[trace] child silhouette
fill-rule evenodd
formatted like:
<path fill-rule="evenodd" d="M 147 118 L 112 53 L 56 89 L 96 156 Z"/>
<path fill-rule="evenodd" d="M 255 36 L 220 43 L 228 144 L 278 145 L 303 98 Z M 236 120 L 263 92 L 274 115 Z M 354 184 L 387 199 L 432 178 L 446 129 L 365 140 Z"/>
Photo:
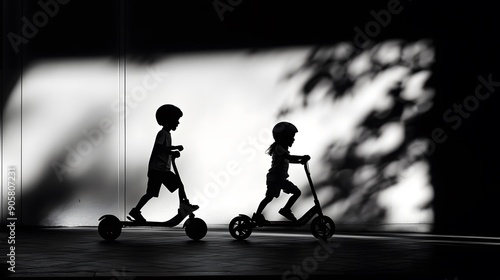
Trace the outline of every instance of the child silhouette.
<path fill-rule="evenodd" d="M 178 214 L 186 214 L 200 208 L 196 205 L 191 205 L 188 200 L 182 183 L 179 177 L 171 171 L 171 156 L 179 157 L 179 151 L 183 150 L 183 145 L 172 146 L 171 134 L 170 131 L 176 130 L 180 119 L 183 115 L 182 111 L 177 107 L 169 103 L 158 108 L 156 112 L 156 119 L 159 125 L 163 127 L 157 134 L 148 165 L 148 180 L 146 193 L 140 199 L 136 207 L 129 212 L 129 215 L 137 221 L 145 222 L 146 220 L 142 215 L 140 210 L 152 197 L 158 197 L 162 183 L 171 193 L 178 189 L 179 199 L 180 204 Z"/>
<path fill-rule="evenodd" d="M 267 151 L 267 152 L 272 158 L 272 164 L 266 176 L 266 180 L 267 190 L 264 198 L 260 203 L 257 210 L 253 215 L 252 220 L 258 223 L 263 223 L 267 222 L 262 212 L 269 202 L 271 202 L 273 198 L 279 197 L 281 190 L 292 195 L 289 199 L 284 207 L 279 210 L 279 213 L 283 216 L 292 221 L 296 221 L 297 220 L 290 209 L 302 193 L 299 188 L 287 179 L 289 177 L 288 172 L 289 163 L 301 163 L 310 159 L 310 156 L 306 155 L 302 156 L 290 155 L 288 148 L 292 146 L 295 134 L 298 132 L 297 128 L 292 124 L 288 122 L 279 122 L 274 127 L 272 132 L 275 142 L 271 144 Z"/>

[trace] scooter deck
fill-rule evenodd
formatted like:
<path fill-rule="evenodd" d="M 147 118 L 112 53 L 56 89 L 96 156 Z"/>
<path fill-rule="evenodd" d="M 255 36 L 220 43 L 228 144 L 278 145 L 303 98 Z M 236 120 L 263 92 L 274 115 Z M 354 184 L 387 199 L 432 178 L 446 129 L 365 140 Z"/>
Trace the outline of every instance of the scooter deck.
<path fill-rule="evenodd" d="M 131 227 L 132 226 L 145 226 L 164 227 L 172 227 L 177 225 L 181 222 L 177 223 L 171 223 L 168 221 L 163 222 L 157 221 L 150 221 L 142 222 L 133 220 L 129 220 L 127 221 L 123 221 L 121 222 L 123 226 Z"/>
<path fill-rule="evenodd" d="M 253 228 L 269 226 L 282 227 L 298 227 L 306 225 L 310 219 L 311 220 L 316 214 L 322 215 L 322 213 L 321 209 L 319 205 L 315 205 L 306 212 L 303 216 L 298 219 L 294 221 L 268 221 L 268 220 L 262 223 L 257 223 L 253 222 L 251 223 Z M 240 214 L 240 216 L 243 216 L 249 218 L 247 219 L 252 219 L 244 214 Z"/>
<path fill-rule="evenodd" d="M 293 227 L 302 226 L 302 225 L 298 220 L 294 222 L 290 221 L 269 221 L 262 223 L 254 223 L 254 227 L 274 226 L 279 227 Z"/>
<path fill-rule="evenodd" d="M 127 216 L 128 221 L 122 221 L 122 225 L 125 226 L 149 226 L 168 227 L 172 227 L 177 225 L 181 223 L 187 216 L 191 216 L 194 217 L 194 216 L 193 212 L 197 210 L 192 210 L 194 211 L 187 211 L 180 213 L 179 213 L 169 220 L 167 221 L 162 222 L 158 221 L 145 221 L 145 222 L 134 220 L 131 216 Z"/>

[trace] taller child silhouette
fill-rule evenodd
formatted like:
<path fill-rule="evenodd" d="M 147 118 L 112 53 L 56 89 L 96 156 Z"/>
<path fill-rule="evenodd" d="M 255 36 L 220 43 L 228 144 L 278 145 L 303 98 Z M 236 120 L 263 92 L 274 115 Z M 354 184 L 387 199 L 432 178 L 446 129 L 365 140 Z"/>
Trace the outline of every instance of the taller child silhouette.
<path fill-rule="evenodd" d="M 148 178 L 146 194 L 141 197 L 135 208 L 131 209 L 129 215 L 137 221 L 145 222 L 146 220 L 142 215 L 140 210 L 152 197 L 158 197 L 162 183 L 171 193 L 178 189 L 179 199 L 179 214 L 186 214 L 200 208 L 196 205 L 191 205 L 185 193 L 184 186 L 179 177 L 171 171 L 171 156 L 178 156 L 178 151 L 184 150 L 182 145 L 173 146 L 170 131 L 176 130 L 180 119 L 183 115 L 182 111 L 176 106 L 169 104 L 165 104 L 158 108 L 156 112 L 156 119 L 159 125 L 163 127 L 157 134 L 148 165 Z"/>

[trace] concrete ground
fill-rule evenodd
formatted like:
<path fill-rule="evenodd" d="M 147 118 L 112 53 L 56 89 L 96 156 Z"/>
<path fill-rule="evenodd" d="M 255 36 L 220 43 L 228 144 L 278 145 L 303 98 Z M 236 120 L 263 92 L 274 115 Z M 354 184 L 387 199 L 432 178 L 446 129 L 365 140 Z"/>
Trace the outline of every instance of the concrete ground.
<path fill-rule="evenodd" d="M 113 242 L 105 241 L 99 236 L 96 227 L 68 228 L 32 228 L 16 229 L 15 260 L 15 272 L 8 271 L 10 264 L 5 261 L 9 252 L 7 245 L 7 232 L 2 230 L 2 273 L 13 278 L 50 278 L 59 277 L 112 279 L 183 278 L 188 279 L 201 278 L 234 278 L 249 279 L 266 277 L 273 279 L 436 279 L 444 280 L 473 279 L 500 279 L 500 238 L 461 237 L 457 236 L 440 236 L 424 234 L 374 234 L 350 232 L 338 232 L 327 242 L 320 242 L 307 232 L 256 229 L 249 238 L 243 241 L 234 240 L 226 228 L 213 228 L 209 227 L 207 234 L 200 242 L 189 239 L 182 228 L 124 228 L 120 236 Z"/>

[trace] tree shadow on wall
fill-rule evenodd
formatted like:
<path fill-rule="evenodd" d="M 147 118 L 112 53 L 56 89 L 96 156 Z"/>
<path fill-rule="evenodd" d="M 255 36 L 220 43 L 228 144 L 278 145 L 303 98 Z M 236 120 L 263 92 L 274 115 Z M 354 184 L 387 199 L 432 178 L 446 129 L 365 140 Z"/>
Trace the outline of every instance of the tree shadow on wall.
<path fill-rule="evenodd" d="M 328 168 L 326 178 L 316 183 L 317 189 L 332 188 L 334 195 L 329 198 L 323 198 L 323 207 L 327 208 L 340 202 L 347 206 L 340 213 L 342 222 L 355 223 L 380 223 L 386 221 L 388 208 L 379 202 L 378 198 L 381 192 L 406 180 L 405 174 L 412 165 L 426 161 L 429 145 L 425 140 L 424 130 L 420 129 L 422 119 L 433 105 L 432 68 L 434 58 L 432 44 L 427 41 L 410 42 L 388 41 L 374 46 L 361 52 L 351 45 L 342 43 L 331 47 L 316 47 L 299 68 L 291 72 L 287 78 L 291 79 L 300 74 L 307 73 L 308 77 L 305 81 L 300 93 L 300 104 L 284 105 L 278 113 L 278 118 L 290 116 L 299 110 L 314 110 L 314 104 L 317 100 L 313 93 L 320 87 L 327 89 L 322 101 L 330 103 L 333 111 L 336 103 L 357 94 L 362 86 L 374 84 L 377 79 L 383 79 L 384 73 L 401 70 L 404 74 L 388 88 L 385 97 L 391 104 L 381 109 L 373 108 L 365 114 L 362 120 L 354 129 L 357 136 L 347 143 L 334 140 L 324 149 L 321 160 Z M 387 131 L 388 125 L 394 125 L 402 129 L 402 140 L 390 148 L 368 154 L 359 152 L 364 145 L 382 138 Z M 419 202 L 420 210 L 432 210 L 432 202 L 430 198 Z M 304 193 L 304 199 L 310 198 L 311 193 Z"/>

